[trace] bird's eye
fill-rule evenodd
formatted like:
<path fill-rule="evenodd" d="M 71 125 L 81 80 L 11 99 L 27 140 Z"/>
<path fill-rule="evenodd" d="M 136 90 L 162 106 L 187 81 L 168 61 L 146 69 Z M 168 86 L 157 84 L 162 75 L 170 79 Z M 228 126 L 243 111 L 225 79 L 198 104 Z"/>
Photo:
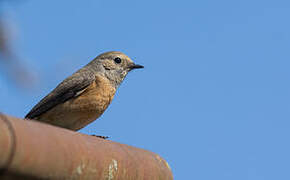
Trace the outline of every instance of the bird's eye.
<path fill-rule="evenodd" d="M 122 60 L 120 59 L 122 58 L 116 57 L 114 60 L 115 63 L 117 64 L 121 63 Z"/>

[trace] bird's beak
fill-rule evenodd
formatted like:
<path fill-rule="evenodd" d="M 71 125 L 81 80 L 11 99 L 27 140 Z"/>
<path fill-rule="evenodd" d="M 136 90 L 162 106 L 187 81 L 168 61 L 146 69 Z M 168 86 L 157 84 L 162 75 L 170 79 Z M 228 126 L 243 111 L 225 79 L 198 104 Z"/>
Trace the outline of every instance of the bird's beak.
<path fill-rule="evenodd" d="M 144 66 L 136 64 L 134 64 L 130 66 L 130 70 L 137 69 L 144 68 Z"/>

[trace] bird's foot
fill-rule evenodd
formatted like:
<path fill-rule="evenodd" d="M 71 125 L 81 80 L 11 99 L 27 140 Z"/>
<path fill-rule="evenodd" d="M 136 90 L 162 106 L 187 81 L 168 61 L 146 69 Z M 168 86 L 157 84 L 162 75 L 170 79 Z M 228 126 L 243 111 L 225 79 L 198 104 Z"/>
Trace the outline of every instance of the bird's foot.
<path fill-rule="evenodd" d="M 92 134 L 94 135 L 90 135 L 96 137 L 103 139 L 108 139 L 110 137 L 108 136 L 103 136 Z"/>

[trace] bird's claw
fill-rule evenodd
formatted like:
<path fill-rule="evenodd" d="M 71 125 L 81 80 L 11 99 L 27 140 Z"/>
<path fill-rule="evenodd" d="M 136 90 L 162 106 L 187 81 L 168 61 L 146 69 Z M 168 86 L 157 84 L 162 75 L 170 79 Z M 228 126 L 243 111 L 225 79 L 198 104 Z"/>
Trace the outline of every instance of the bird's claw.
<path fill-rule="evenodd" d="M 102 136 L 93 134 L 92 136 L 97 137 L 103 139 L 108 139 L 110 137 L 108 136 Z"/>

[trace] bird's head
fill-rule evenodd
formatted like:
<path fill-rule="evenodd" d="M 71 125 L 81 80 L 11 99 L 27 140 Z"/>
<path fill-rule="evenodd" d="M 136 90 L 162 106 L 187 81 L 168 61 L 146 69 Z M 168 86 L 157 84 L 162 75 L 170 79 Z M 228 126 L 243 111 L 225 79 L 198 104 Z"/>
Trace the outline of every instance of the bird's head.
<path fill-rule="evenodd" d="M 128 56 L 121 52 L 115 51 L 111 51 L 102 54 L 96 57 L 92 62 L 93 64 L 97 66 L 97 71 L 100 72 L 113 83 L 116 87 L 120 85 L 120 84 L 124 79 L 126 77 L 127 73 L 134 69 L 145 68 L 141 65 L 135 64 Z"/>

